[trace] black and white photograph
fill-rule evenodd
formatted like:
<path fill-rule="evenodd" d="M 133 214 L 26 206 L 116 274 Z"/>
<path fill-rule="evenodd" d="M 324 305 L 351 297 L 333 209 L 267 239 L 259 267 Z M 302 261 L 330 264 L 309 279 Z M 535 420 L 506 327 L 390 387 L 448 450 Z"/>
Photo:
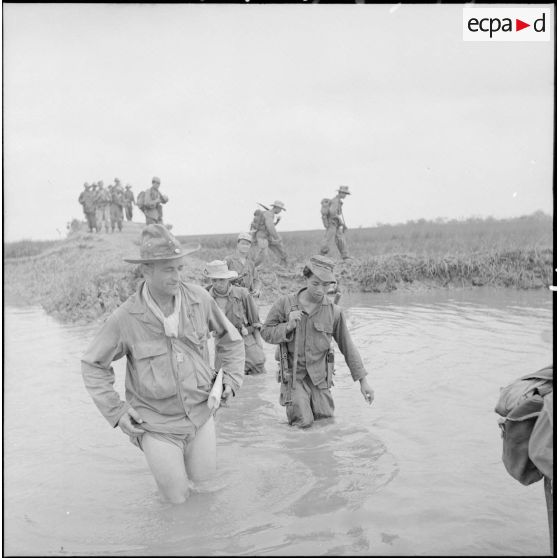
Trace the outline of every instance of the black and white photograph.
<path fill-rule="evenodd" d="M 556 306 L 556 3 L 199 2 L 191 3 L 2 3 L 3 171 L 3 556 L 556 556 L 554 470 L 554 387 Z"/>

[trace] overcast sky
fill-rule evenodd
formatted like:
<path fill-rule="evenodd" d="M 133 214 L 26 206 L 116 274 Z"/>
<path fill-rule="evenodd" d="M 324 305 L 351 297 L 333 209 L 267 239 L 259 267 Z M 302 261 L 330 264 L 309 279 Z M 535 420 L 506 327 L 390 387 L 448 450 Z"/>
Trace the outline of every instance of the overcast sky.
<path fill-rule="evenodd" d="M 333 195 L 340 184 L 349 185 L 353 195 L 347 198 L 344 210 L 349 228 L 423 218 L 484 216 L 511 217 L 542 210 L 552 214 L 553 110 L 553 42 L 463 42 L 461 5 L 227 5 L 3 4 L 4 123 L 4 241 L 57 238 L 71 218 L 84 218 L 77 199 L 85 181 L 103 180 L 107 186 L 117 176 L 137 192 L 149 186 L 153 175 L 161 177 L 161 191 L 169 197 L 164 216 L 179 235 L 246 231 L 257 203 L 281 199 L 287 207 L 279 230 L 320 229 L 320 198 Z"/>

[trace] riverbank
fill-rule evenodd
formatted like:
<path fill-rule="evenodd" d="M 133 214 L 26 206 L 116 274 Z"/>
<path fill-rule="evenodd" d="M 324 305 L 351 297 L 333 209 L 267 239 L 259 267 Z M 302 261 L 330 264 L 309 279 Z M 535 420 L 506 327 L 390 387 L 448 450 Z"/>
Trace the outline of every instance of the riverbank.
<path fill-rule="evenodd" d="M 347 292 L 389 292 L 397 290 L 420 291 L 436 288 L 469 288 L 488 286 L 524 289 L 546 288 L 553 283 L 552 219 L 523 218 L 515 220 L 452 224 L 420 223 L 349 231 L 350 247 L 355 259 L 338 263 L 336 272 L 341 290 Z M 114 310 L 134 291 L 140 278 L 138 267 L 123 262 L 122 257 L 137 255 L 142 224 L 125 222 L 122 233 L 86 233 L 84 226 L 75 226 L 64 241 L 12 243 L 5 246 L 4 273 L 4 300 L 6 304 L 19 305 L 39 304 L 48 313 L 65 322 L 90 322 Z M 271 303 L 278 295 L 295 290 L 303 285 L 302 272 L 305 259 L 310 252 L 318 252 L 322 231 L 284 232 L 283 237 L 291 262 L 287 270 L 274 264 L 260 271 L 263 287 L 260 303 Z M 179 237 L 184 245 L 202 245 L 201 250 L 186 257 L 184 279 L 202 284 L 205 262 L 222 258 L 234 250 L 236 234 Z"/>

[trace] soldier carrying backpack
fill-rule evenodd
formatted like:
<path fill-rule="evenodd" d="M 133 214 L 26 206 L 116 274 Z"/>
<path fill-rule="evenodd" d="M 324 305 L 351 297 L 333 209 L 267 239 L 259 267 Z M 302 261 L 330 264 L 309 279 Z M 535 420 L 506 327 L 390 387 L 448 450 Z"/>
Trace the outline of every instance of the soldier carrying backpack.
<path fill-rule="evenodd" d="M 275 253 L 280 260 L 281 265 L 287 266 L 287 255 L 281 238 L 277 232 L 275 227 L 280 219 L 279 213 L 286 210 L 283 202 L 277 200 L 271 204 L 269 209 L 261 204 L 264 210 L 257 209 L 254 213 L 254 218 L 252 222 L 250 231 L 255 241 L 256 246 L 255 265 L 259 266 L 265 261 L 269 260 L 269 250 Z"/>
<path fill-rule="evenodd" d="M 330 245 L 334 239 L 337 247 L 343 260 L 351 259 L 348 253 L 345 237 L 345 233 L 347 229 L 342 211 L 343 199 L 350 194 L 348 186 L 340 186 L 335 197 L 331 198 L 323 198 L 321 201 L 321 215 L 323 224 L 326 229 L 322 246 L 320 252 L 323 256 L 330 252 Z"/>

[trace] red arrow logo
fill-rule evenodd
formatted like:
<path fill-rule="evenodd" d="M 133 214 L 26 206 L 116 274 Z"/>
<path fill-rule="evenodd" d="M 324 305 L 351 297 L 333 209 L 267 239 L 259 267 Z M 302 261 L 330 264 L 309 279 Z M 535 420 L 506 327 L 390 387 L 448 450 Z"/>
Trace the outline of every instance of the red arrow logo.
<path fill-rule="evenodd" d="M 523 20 L 516 19 L 516 31 L 519 31 L 526 28 L 530 26 L 531 25 L 522 21 Z"/>

